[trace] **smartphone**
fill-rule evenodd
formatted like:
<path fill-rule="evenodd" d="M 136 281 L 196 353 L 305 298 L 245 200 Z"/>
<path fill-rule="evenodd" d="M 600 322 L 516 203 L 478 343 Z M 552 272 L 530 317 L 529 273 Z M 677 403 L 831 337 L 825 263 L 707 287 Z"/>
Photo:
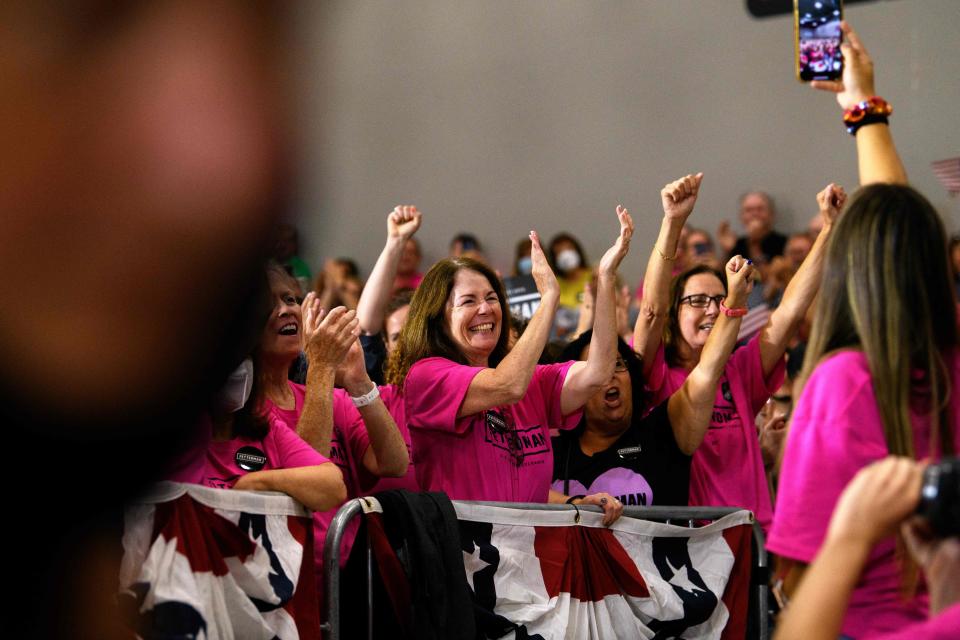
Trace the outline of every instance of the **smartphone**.
<path fill-rule="evenodd" d="M 842 0 L 794 0 L 795 36 L 795 52 L 797 76 L 800 81 L 807 82 L 814 80 L 836 80 L 842 77 L 843 61 L 840 46 L 842 39 L 840 24 L 842 19 Z"/>

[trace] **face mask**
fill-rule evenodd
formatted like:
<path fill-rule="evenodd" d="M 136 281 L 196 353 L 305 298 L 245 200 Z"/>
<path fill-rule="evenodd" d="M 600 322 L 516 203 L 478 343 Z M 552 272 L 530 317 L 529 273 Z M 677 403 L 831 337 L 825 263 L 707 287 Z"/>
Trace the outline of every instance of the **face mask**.
<path fill-rule="evenodd" d="M 248 357 L 240 365 L 228 378 L 218 394 L 217 400 L 221 408 L 228 413 L 239 411 L 247 402 L 251 392 L 254 372 L 252 360 Z"/>
<path fill-rule="evenodd" d="M 532 272 L 532 260 L 530 256 L 520 258 L 517 264 L 517 270 L 520 275 L 530 275 Z"/>
<path fill-rule="evenodd" d="M 557 266 L 561 271 L 568 272 L 578 268 L 581 264 L 580 257 L 576 251 L 572 249 L 566 249 L 557 254 L 556 261 Z"/>

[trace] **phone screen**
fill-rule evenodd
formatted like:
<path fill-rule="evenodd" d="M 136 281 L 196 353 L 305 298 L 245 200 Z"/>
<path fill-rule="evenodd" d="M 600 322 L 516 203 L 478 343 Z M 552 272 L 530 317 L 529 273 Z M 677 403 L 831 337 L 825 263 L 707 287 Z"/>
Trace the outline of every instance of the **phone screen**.
<path fill-rule="evenodd" d="M 842 74 L 843 62 L 840 47 L 842 36 L 840 25 L 842 18 L 842 0 L 795 0 L 795 21 L 797 37 L 796 53 L 798 77 L 802 81 L 839 79 Z"/>

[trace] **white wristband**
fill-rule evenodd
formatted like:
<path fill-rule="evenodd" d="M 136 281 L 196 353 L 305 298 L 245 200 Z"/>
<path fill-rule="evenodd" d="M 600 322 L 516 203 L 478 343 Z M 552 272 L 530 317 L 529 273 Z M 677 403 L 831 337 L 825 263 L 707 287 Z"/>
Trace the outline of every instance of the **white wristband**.
<path fill-rule="evenodd" d="M 364 395 L 355 397 L 350 395 L 350 397 L 355 407 L 363 407 L 372 404 L 376 399 L 380 397 L 379 387 L 374 382 L 372 389 Z"/>

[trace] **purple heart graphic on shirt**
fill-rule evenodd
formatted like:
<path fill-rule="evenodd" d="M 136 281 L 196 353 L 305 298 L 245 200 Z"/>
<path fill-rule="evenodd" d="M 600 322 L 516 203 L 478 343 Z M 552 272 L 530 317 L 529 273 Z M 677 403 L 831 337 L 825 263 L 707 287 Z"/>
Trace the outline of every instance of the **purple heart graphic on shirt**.
<path fill-rule="evenodd" d="M 569 483 L 568 495 L 589 495 L 602 492 L 608 493 L 616 497 L 625 505 L 653 505 L 653 491 L 643 475 L 622 467 L 616 467 L 605 472 L 599 476 L 587 487 L 572 478 Z M 563 492 L 564 488 L 564 480 L 555 480 L 552 485 L 552 489 Z"/>

